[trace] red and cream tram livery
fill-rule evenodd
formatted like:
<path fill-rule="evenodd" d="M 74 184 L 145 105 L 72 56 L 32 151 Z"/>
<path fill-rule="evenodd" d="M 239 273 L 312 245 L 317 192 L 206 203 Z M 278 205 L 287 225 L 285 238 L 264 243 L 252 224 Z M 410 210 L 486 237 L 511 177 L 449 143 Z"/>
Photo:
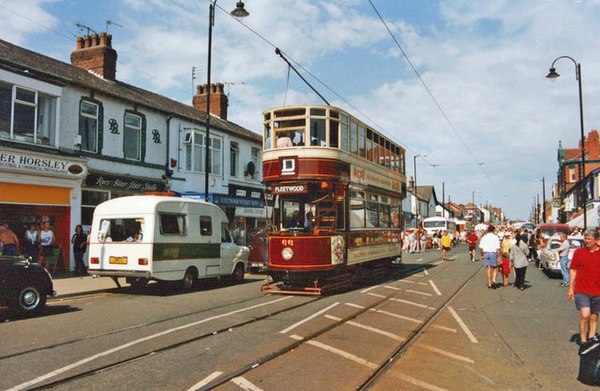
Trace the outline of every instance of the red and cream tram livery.
<path fill-rule="evenodd" d="M 263 178 L 273 203 L 270 213 L 268 272 L 274 283 L 263 286 L 263 291 L 294 291 L 300 293 L 319 294 L 326 290 L 348 286 L 356 279 L 366 274 L 390 269 L 392 262 L 401 258 L 401 241 L 402 219 L 401 202 L 406 192 L 405 163 L 405 149 L 337 107 L 316 106 L 288 106 L 271 109 L 264 112 Z"/>

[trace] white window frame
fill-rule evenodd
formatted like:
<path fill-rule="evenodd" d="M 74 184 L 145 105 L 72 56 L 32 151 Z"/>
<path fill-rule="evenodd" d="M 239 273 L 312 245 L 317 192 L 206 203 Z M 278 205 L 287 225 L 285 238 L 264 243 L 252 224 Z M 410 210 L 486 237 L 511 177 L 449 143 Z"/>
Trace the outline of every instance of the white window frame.
<path fill-rule="evenodd" d="M 9 87 L 11 91 L 10 112 L 8 138 L 15 141 L 24 143 L 35 144 L 52 147 L 56 147 L 58 136 L 59 97 L 30 87 L 15 84 L 9 81 L 0 80 L 3 84 Z M 54 110 L 48 111 L 53 114 L 50 121 L 54 122 L 53 129 L 49 129 L 53 134 L 53 141 L 45 136 L 40 136 L 38 132 L 40 109 L 40 96 L 42 95 L 50 99 L 54 102 Z M 17 105 L 29 107 L 33 107 L 33 126 L 32 133 L 19 132 L 19 129 L 15 129 L 15 121 Z M 33 93 L 33 102 L 18 99 L 17 94 L 18 90 Z M 46 138 L 46 142 L 42 141 Z"/>
<path fill-rule="evenodd" d="M 141 161 L 142 157 L 142 140 L 143 120 L 141 116 L 130 112 L 125 112 L 123 119 L 123 148 L 123 155 L 125 159 L 135 161 Z M 127 141 L 125 136 L 126 132 L 133 132 L 137 133 L 137 157 L 129 157 L 125 155 L 125 145 Z M 139 122 L 139 126 L 135 126 L 127 123 L 127 117 L 136 118 Z"/>
<path fill-rule="evenodd" d="M 230 176 L 235 178 L 238 177 L 239 167 L 239 163 L 240 153 L 239 144 L 238 142 L 230 141 Z"/>
<path fill-rule="evenodd" d="M 201 131 L 190 131 L 188 134 L 192 137 L 189 143 L 185 143 L 186 146 L 185 150 L 186 154 L 186 170 L 193 172 L 204 173 L 205 156 L 204 155 L 206 150 L 204 142 L 205 136 Z M 217 175 L 221 175 L 223 171 L 223 137 L 217 136 L 211 134 L 210 139 L 211 141 L 209 145 L 211 160 L 211 172 L 208 174 Z M 214 160 L 217 155 L 214 151 L 218 151 L 219 166 L 220 168 L 219 172 L 214 172 Z M 220 141 L 221 148 L 215 150 L 213 140 L 217 139 Z M 198 167 L 193 163 L 197 160 L 195 155 L 198 153 L 202 156 L 198 163 Z"/>
<path fill-rule="evenodd" d="M 95 137 L 95 149 L 84 149 L 82 145 L 82 149 L 89 152 L 96 153 L 99 151 L 99 127 L 100 123 L 99 119 L 100 115 L 100 104 L 85 99 L 81 99 L 79 106 L 79 116 L 82 117 L 89 118 L 96 121 L 96 129 L 94 137 Z M 84 103 L 96 107 L 96 115 L 94 116 L 89 114 L 82 111 Z M 83 137 L 79 130 L 78 134 Z"/>

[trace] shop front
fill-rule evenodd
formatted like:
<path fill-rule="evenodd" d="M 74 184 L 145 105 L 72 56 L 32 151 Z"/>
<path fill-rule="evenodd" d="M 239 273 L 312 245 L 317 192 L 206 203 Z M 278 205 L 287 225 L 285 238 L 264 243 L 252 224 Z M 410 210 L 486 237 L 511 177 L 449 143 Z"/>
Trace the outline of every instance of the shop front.
<path fill-rule="evenodd" d="M 110 199 L 126 196 L 137 195 L 149 192 L 161 192 L 165 190 L 165 184 L 163 181 L 149 178 L 130 176 L 122 176 L 95 171 L 91 171 L 86 177 L 81 192 L 81 222 L 84 228 L 87 233 L 92 223 L 93 214 L 95 207 L 101 203 Z"/>
<path fill-rule="evenodd" d="M 55 247 L 48 266 L 51 271 L 68 271 L 72 269 L 70 250 L 70 236 L 80 218 L 80 190 L 82 181 L 86 173 L 86 161 L 82 159 L 4 147 L 0 147 L 0 222 L 8 224 L 10 229 L 18 236 L 21 245 L 18 253 L 24 254 L 25 232 L 32 225 L 38 230 L 42 221 L 48 221 L 55 237 Z"/>

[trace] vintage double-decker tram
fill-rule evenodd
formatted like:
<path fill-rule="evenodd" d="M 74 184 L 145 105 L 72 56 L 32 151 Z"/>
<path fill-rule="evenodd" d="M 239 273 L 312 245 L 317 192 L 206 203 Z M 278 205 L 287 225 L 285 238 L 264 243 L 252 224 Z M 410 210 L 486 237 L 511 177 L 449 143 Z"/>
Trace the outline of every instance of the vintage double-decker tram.
<path fill-rule="evenodd" d="M 290 292 L 314 294 L 349 286 L 363 275 L 390 271 L 393 262 L 401 260 L 401 233 L 403 225 L 401 203 L 406 193 L 405 149 L 341 109 L 329 106 L 311 105 L 279 107 L 264 111 L 263 177 L 267 190 L 274 202 L 270 209 L 268 240 L 268 273 L 274 282 L 262 286 L 265 292 Z"/>

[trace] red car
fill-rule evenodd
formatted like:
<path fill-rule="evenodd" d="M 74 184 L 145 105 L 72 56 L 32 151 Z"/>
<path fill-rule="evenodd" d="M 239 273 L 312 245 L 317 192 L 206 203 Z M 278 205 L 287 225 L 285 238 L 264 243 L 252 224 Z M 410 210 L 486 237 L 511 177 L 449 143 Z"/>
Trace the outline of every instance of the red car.
<path fill-rule="evenodd" d="M 256 273 L 260 271 L 266 271 L 268 266 L 268 237 L 266 232 L 262 232 L 254 235 L 252 241 L 248 258 L 248 265 L 251 273 Z"/>

